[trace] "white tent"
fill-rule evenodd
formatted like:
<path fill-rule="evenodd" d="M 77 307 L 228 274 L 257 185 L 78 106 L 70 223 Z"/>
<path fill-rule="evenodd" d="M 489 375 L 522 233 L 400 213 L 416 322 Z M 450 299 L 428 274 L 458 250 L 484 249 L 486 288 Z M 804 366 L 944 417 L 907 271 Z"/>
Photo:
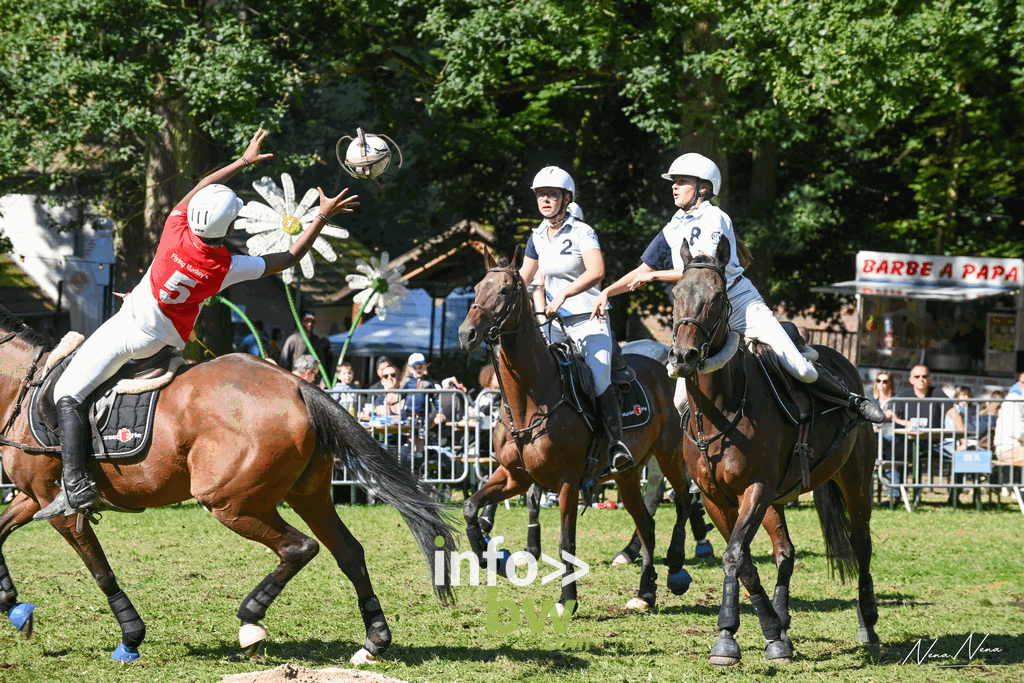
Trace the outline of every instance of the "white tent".
<path fill-rule="evenodd" d="M 444 321 L 444 351 L 449 351 L 458 347 L 457 328 L 464 318 L 473 294 L 457 291 L 452 293 L 446 301 L 445 307 L 433 304 L 432 298 L 424 289 L 412 289 L 401 303 L 400 309 L 388 311 L 386 319 L 372 318 L 356 329 L 348 348 L 347 355 L 365 356 L 372 355 L 404 356 L 417 351 L 425 355 L 441 353 L 442 325 Z M 331 349 L 337 353 L 343 348 L 348 331 L 330 336 Z"/>

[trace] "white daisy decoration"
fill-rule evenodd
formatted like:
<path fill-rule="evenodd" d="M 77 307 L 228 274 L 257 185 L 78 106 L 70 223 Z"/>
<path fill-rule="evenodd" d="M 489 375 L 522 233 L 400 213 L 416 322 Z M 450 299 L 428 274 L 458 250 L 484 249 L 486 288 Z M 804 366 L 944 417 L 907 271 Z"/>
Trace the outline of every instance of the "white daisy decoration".
<path fill-rule="evenodd" d="M 390 263 L 389 254 L 385 250 L 379 260 L 375 257 L 370 256 L 370 264 L 362 260 L 357 261 L 356 268 L 361 274 L 348 274 L 346 279 L 350 287 L 361 290 L 353 299 L 354 303 L 360 307 L 360 312 L 375 312 L 381 320 L 385 320 L 387 311 L 397 309 L 400 302 L 407 294 L 407 288 L 400 283 L 405 265 L 399 264 L 389 268 Z"/>
<path fill-rule="evenodd" d="M 269 176 L 253 182 L 253 187 L 268 203 L 249 202 L 239 212 L 236 227 L 254 235 L 245 242 L 250 255 L 258 256 L 287 250 L 295 240 L 314 220 L 319 210 L 319 195 L 316 189 L 310 188 L 296 206 L 294 184 L 289 174 L 283 173 L 281 177 L 282 187 L 278 187 Z M 303 276 L 308 279 L 314 277 L 313 249 L 329 262 L 337 261 L 337 255 L 331 246 L 322 236 L 326 236 L 344 239 L 349 236 L 348 230 L 327 225 L 312 245 L 312 250 L 304 255 L 300 261 Z M 294 267 L 281 272 L 285 283 L 292 283 L 294 276 Z"/>

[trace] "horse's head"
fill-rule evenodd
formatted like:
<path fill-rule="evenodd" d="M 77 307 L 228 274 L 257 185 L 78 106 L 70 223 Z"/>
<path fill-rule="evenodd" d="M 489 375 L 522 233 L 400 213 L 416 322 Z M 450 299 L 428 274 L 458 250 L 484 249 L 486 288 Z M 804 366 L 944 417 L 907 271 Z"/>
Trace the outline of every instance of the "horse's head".
<path fill-rule="evenodd" d="M 503 259 L 499 262 L 494 260 L 489 251 L 485 249 L 485 262 L 487 269 L 485 276 L 475 287 L 475 300 L 459 330 L 460 345 L 463 349 L 472 350 L 478 347 L 483 340 L 491 339 L 500 332 L 514 328 L 522 314 L 524 307 L 529 306 L 526 289 L 519 272 L 523 259 L 523 247 L 518 247 L 511 265 Z"/>
<path fill-rule="evenodd" d="M 723 345 L 728 331 L 728 320 L 731 310 L 727 296 L 724 270 L 731 256 L 731 247 L 728 239 L 720 239 L 714 260 L 704 255 L 691 257 L 688 242 L 683 241 L 681 251 L 684 267 L 683 274 L 673 290 L 674 305 L 673 312 L 673 338 L 667 366 L 671 377 L 690 376 L 701 368 L 713 349 Z"/>

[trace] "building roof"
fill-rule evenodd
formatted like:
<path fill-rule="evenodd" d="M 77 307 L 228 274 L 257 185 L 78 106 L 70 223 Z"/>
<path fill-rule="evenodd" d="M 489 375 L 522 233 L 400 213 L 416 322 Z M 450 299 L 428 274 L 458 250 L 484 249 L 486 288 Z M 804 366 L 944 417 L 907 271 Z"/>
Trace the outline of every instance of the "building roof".
<path fill-rule="evenodd" d="M 445 294 L 458 287 L 474 284 L 483 268 L 482 254 L 485 248 L 494 248 L 495 242 L 492 228 L 469 220 L 464 220 L 442 233 L 425 240 L 409 251 L 391 260 L 392 266 L 400 264 L 405 266 L 403 281 L 428 290 L 435 296 Z M 327 303 L 339 303 L 353 296 L 358 291 L 345 285 L 326 298 Z"/>

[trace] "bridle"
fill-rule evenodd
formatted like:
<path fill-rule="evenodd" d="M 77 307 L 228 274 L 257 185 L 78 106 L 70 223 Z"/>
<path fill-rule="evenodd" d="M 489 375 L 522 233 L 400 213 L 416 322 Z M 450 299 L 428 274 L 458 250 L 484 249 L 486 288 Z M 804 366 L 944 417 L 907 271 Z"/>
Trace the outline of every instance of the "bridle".
<path fill-rule="evenodd" d="M 731 315 L 732 305 L 726 294 L 726 301 L 720 312 L 718 317 L 710 329 L 703 322 L 691 317 L 679 318 L 674 324 L 672 331 L 672 337 L 674 342 L 679 329 L 683 325 L 693 325 L 704 335 L 706 340 L 700 347 L 700 354 L 698 364 L 698 369 L 702 368 L 705 361 L 710 354 L 711 344 L 718 334 L 723 322 L 727 322 Z M 703 262 L 692 262 L 684 267 L 683 273 L 692 269 L 708 269 L 714 271 L 722 278 L 723 284 L 727 284 L 727 280 L 723 269 L 715 264 Z"/>
<path fill-rule="evenodd" d="M 470 310 L 477 308 L 490 317 L 493 323 L 483 338 L 492 346 L 494 341 L 503 335 L 518 331 L 516 329 L 508 330 L 503 329 L 515 312 L 518 315 L 522 300 L 522 287 L 513 268 L 509 267 L 496 267 L 488 269 L 487 273 L 500 273 L 510 276 L 514 283 L 513 293 L 510 295 L 511 301 L 500 318 L 492 311 L 475 302 L 470 305 Z"/>
<path fill-rule="evenodd" d="M 735 507 L 740 507 L 737 499 L 728 495 L 715 476 L 715 470 L 709 455 L 709 446 L 723 437 L 735 428 L 743 417 L 746 400 L 747 378 L 745 363 L 741 363 L 743 386 L 739 406 L 725 427 L 720 429 L 710 439 L 706 437 L 704 430 L 704 414 L 695 404 L 692 413 L 696 435 L 691 432 L 688 424 L 683 424 L 684 430 L 688 438 L 698 448 L 713 486 L 725 500 Z M 731 314 L 732 306 L 726 293 L 726 301 L 717 319 L 709 330 L 703 323 L 693 318 L 681 318 L 673 325 L 673 345 L 679 328 L 685 324 L 694 325 L 705 335 L 706 341 L 700 346 L 700 359 L 697 367 L 699 371 L 703 369 L 705 361 L 708 357 L 711 344 L 718 334 L 723 322 L 727 322 Z M 692 262 L 684 267 L 684 273 L 691 269 L 711 269 L 723 279 L 723 293 L 728 282 L 722 268 L 713 263 L 701 262 Z"/>
<path fill-rule="evenodd" d="M 42 379 L 34 380 L 35 375 L 38 369 L 39 362 L 45 352 L 45 346 L 38 346 L 35 351 L 31 365 L 25 378 L 21 380 L 19 393 L 13 410 L 7 421 L 0 429 L 0 445 L 10 446 L 31 454 L 50 453 L 60 453 L 61 449 L 57 447 L 36 446 L 12 441 L 4 437 L 7 432 L 13 425 L 16 419 L 21 414 L 22 404 L 30 388 L 38 386 L 42 383 Z M 0 338 L 0 345 L 7 343 L 16 337 L 28 326 L 23 323 L 12 331 Z"/>
<path fill-rule="evenodd" d="M 491 360 L 501 393 L 503 412 L 499 412 L 499 420 L 517 441 L 524 436 L 544 424 L 555 408 L 566 402 L 564 395 L 560 401 L 545 412 L 536 415 L 531 423 L 522 428 L 516 428 L 513 424 L 513 418 L 506 391 L 500 370 L 499 355 L 499 343 L 502 336 L 540 327 L 548 323 L 542 322 L 511 329 L 504 329 L 506 324 L 513 318 L 513 313 L 520 317 L 525 287 L 513 266 L 489 268 L 486 273 L 498 272 L 510 276 L 515 284 L 514 294 L 510 295 L 511 300 L 500 317 L 492 311 L 475 302 L 469 307 L 479 309 L 494 321 L 484 338 L 488 343 Z M 529 473 L 522 459 L 522 448 L 516 448 L 524 472 Z"/>

